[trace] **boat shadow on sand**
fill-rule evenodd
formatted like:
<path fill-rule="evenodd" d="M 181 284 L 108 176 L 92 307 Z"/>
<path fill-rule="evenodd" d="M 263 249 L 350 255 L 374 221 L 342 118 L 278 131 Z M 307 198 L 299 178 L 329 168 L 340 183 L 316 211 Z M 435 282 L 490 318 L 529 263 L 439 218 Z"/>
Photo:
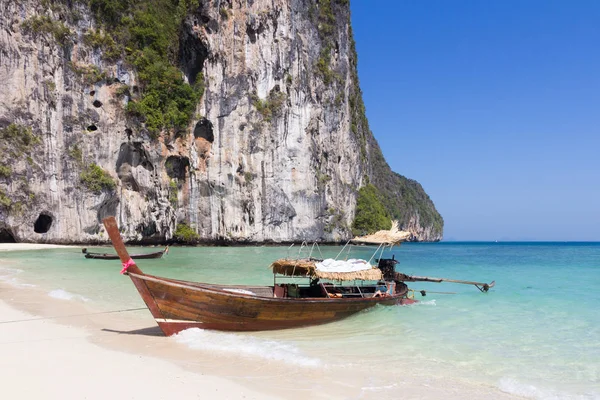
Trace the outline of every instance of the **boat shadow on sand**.
<path fill-rule="evenodd" d="M 132 335 L 155 336 L 165 336 L 159 326 L 153 326 L 151 327 L 143 328 L 126 331 L 106 328 L 101 329 L 101 331 L 106 332 L 120 334 Z"/>

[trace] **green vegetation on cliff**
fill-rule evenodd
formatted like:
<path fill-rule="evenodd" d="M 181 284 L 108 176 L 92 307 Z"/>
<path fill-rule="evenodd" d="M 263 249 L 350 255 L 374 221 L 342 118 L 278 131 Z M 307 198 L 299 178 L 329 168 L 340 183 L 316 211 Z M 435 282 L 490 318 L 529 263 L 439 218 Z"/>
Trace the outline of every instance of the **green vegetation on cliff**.
<path fill-rule="evenodd" d="M 22 152 L 30 150 L 31 146 L 41 143 L 41 139 L 33 134 L 30 127 L 12 123 L 5 128 L 0 129 L 0 139 L 2 139 L 2 147 L 9 145 L 12 147 L 13 155 L 20 156 Z"/>
<path fill-rule="evenodd" d="M 197 104 L 203 93 L 203 80 L 201 75 L 193 78 L 195 85 L 190 85 L 185 81 L 182 72 L 176 67 L 176 57 L 178 53 L 180 31 L 183 20 L 195 2 L 191 0 L 152 0 L 144 1 L 122 0 L 79 0 L 88 4 L 105 32 L 90 32 L 87 36 L 88 42 L 94 46 L 106 49 L 106 55 L 109 59 L 121 55 L 135 68 L 140 84 L 140 94 L 134 97 L 128 104 L 127 110 L 131 115 L 140 119 L 151 133 L 156 134 L 163 129 L 185 130 L 189 124 Z"/>
<path fill-rule="evenodd" d="M 16 163 L 26 155 L 26 159 L 30 165 L 32 161 L 31 154 L 34 146 L 41 143 L 41 139 L 33 133 L 30 127 L 12 123 L 0 130 L 0 178 L 10 178 L 13 174 L 13 167 L 10 165 Z"/>
<path fill-rule="evenodd" d="M 193 0 L 63 0 L 54 2 L 42 1 L 41 5 L 45 10 L 43 14 L 31 17 L 21 24 L 24 33 L 34 36 L 42 35 L 54 38 L 56 42 L 64 46 L 72 44 L 75 34 L 64 22 L 74 26 L 81 17 L 78 8 L 72 3 L 79 3 L 90 8 L 97 23 L 97 29 L 88 29 L 83 36 L 83 42 L 94 49 L 100 49 L 105 60 L 111 62 L 118 60 L 124 60 L 136 70 L 139 86 L 133 88 L 127 110 L 130 115 L 146 125 L 147 130 L 154 135 L 164 129 L 179 131 L 187 128 L 193 116 L 197 104 L 203 94 L 204 84 L 202 74 L 190 78 L 192 85 L 186 82 L 182 73 L 177 66 L 180 32 L 184 18 L 193 8 L 198 6 L 198 2 Z M 68 64 L 75 73 L 83 77 L 85 82 L 92 84 L 109 78 L 96 67 L 81 65 L 72 62 Z M 55 19 L 56 14 L 61 16 L 61 21 Z"/>
<path fill-rule="evenodd" d="M 393 220 L 398 220 L 401 228 L 406 226 L 412 218 L 418 217 L 420 226 L 433 228 L 433 233 L 441 236 L 443 229 L 443 220 L 441 216 L 437 211 L 434 204 L 418 182 L 407 178 L 399 174 L 392 171 L 385 160 L 380 148 L 374 138 L 371 144 L 370 165 L 372 169 L 372 176 L 371 181 L 377 188 L 381 194 L 382 201 Z"/>
<path fill-rule="evenodd" d="M 116 185 L 113 179 L 110 175 L 99 166 L 94 163 L 92 163 L 85 168 L 80 174 L 80 181 L 87 189 L 96 194 L 98 194 L 105 190 L 113 190 Z"/>
<path fill-rule="evenodd" d="M 5 190 L 0 187 L 0 206 L 13 213 L 19 214 L 25 205 L 29 204 L 33 200 L 34 196 L 30 187 L 28 177 L 35 165 L 32 156 L 36 146 L 42 142 L 41 138 L 33 133 L 31 127 L 15 123 L 12 123 L 0 130 L 0 180 L 10 183 Z M 26 163 L 21 162 L 25 159 Z"/>
<path fill-rule="evenodd" d="M 376 187 L 371 184 L 367 184 L 361 188 L 358 192 L 356 211 L 356 216 L 352 226 L 353 235 L 364 235 L 373 233 L 379 230 L 389 230 L 391 227 L 391 221 L 388 213 L 382 201 L 381 196 Z"/>
<path fill-rule="evenodd" d="M 188 243 L 193 243 L 197 242 L 200 238 L 193 228 L 188 225 L 184 223 L 179 223 L 176 228 L 174 235 L 174 239 L 181 242 Z"/>
<path fill-rule="evenodd" d="M 12 168 L 9 166 L 4 165 L 0 164 L 0 178 L 2 177 L 7 178 L 11 176 L 12 172 Z"/>
<path fill-rule="evenodd" d="M 176 180 L 171 180 L 169 184 L 169 203 L 170 201 L 172 207 L 176 209 L 178 204 L 178 193 L 179 189 Z"/>
<path fill-rule="evenodd" d="M 39 35 L 52 35 L 56 41 L 62 45 L 66 45 L 73 37 L 72 31 L 60 21 L 56 21 L 45 15 L 41 16 L 34 16 L 26 20 L 22 23 L 22 27 L 25 33 L 36 36 Z"/>
<path fill-rule="evenodd" d="M 270 91 L 268 96 L 266 100 L 261 100 L 254 91 L 250 96 L 252 103 L 257 110 L 263 117 L 264 121 L 270 122 L 274 116 L 279 115 L 285 103 L 286 99 L 286 95 L 279 90 L 276 90 L 275 88 Z"/>
<path fill-rule="evenodd" d="M 8 208 L 12 205 L 12 201 L 11 200 L 1 188 L 0 190 L 0 206 L 7 208 Z"/>
<path fill-rule="evenodd" d="M 343 84 L 343 77 L 339 74 L 331 69 L 331 57 L 334 49 L 335 35 L 337 28 L 337 15 L 347 10 L 348 6 L 349 0 L 318 0 L 316 7 L 311 5 L 309 12 L 310 17 L 316 24 L 321 42 L 321 48 L 318 59 L 314 67 L 317 74 L 321 76 L 325 85 L 329 85 L 335 82 Z"/>
<path fill-rule="evenodd" d="M 127 109 L 131 116 L 144 123 L 149 132 L 155 135 L 163 129 L 183 130 L 188 127 L 197 104 L 203 93 L 203 80 L 201 75 L 190 78 L 195 85 L 188 84 L 176 64 L 176 60 L 179 48 L 179 35 L 183 20 L 188 13 L 198 3 L 192 0 L 61 0 L 52 2 L 44 0 L 40 5 L 45 9 L 42 14 L 28 18 L 21 25 L 23 32 L 34 37 L 42 36 L 51 37 L 62 46 L 72 45 L 76 35 L 64 22 L 74 26 L 82 17 L 78 8 L 74 3 L 79 3 L 90 8 L 100 29 L 89 29 L 83 36 L 83 42 L 94 49 L 100 49 L 105 60 L 111 62 L 122 59 L 135 69 L 138 76 L 139 87 L 135 87 Z M 88 84 L 93 84 L 109 78 L 95 66 L 80 65 L 70 61 L 67 65 Z M 56 19 L 59 14 L 61 20 Z"/>

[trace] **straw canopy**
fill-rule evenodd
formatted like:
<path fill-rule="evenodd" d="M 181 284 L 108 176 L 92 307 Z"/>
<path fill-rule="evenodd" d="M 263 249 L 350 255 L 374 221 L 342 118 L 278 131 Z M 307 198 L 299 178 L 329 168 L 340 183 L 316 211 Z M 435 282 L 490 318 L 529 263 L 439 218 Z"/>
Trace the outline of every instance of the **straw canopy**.
<path fill-rule="evenodd" d="M 312 259 L 291 259 L 286 258 L 282 259 L 275 260 L 271 265 L 272 273 L 288 276 L 302 276 L 311 277 L 313 273 L 316 268 L 315 263 Z"/>
<path fill-rule="evenodd" d="M 379 244 L 395 244 L 404 241 L 409 240 L 413 236 L 411 232 L 405 231 L 400 231 L 398 228 L 398 221 L 392 221 L 392 226 L 390 230 L 381 230 L 374 233 L 370 235 L 362 236 L 353 238 L 352 241 L 356 243 Z"/>
<path fill-rule="evenodd" d="M 332 272 L 319 270 L 316 264 L 322 260 L 306 259 L 279 259 L 272 263 L 271 266 L 273 273 L 288 276 L 294 276 L 316 278 L 331 280 L 382 280 L 382 274 L 380 269 L 373 267 L 364 270 L 348 272 Z"/>

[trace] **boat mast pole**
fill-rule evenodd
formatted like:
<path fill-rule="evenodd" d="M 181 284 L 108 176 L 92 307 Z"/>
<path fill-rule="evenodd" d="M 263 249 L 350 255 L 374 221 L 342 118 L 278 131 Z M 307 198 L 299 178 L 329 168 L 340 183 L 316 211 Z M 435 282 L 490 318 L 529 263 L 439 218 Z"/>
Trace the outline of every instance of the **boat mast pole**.
<path fill-rule="evenodd" d="M 349 242 L 348 240 L 342 249 L 335 258 L 336 261 L 338 258 L 344 250 L 349 243 L 350 243 L 350 239 Z"/>
<path fill-rule="evenodd" d="M 384 244 L 385 243 L 381 243 L 374 252 L 370 259 L 369 259 L 368 263 L 371 264 L 371 262 L 373 259 L 377 254 Z M 381 255 L 383 254 L 383 250 L 381 250 Z M 381 258 L 381 257 L 382 256 L 378 257 Z"/>

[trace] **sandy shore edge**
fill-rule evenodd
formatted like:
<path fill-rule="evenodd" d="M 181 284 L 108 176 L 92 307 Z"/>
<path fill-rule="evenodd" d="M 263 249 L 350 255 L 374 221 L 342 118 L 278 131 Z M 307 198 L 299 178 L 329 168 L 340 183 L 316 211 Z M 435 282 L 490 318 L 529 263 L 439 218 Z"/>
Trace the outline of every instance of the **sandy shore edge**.
<path fill-rule="evenodd" d="M 0 243 L 0 251 L 15 251 L 38 250 L 48 249 L 67 248 L 81 248 L 81 246 L 67 245 L 44 244 L 32 243 Z"/>

